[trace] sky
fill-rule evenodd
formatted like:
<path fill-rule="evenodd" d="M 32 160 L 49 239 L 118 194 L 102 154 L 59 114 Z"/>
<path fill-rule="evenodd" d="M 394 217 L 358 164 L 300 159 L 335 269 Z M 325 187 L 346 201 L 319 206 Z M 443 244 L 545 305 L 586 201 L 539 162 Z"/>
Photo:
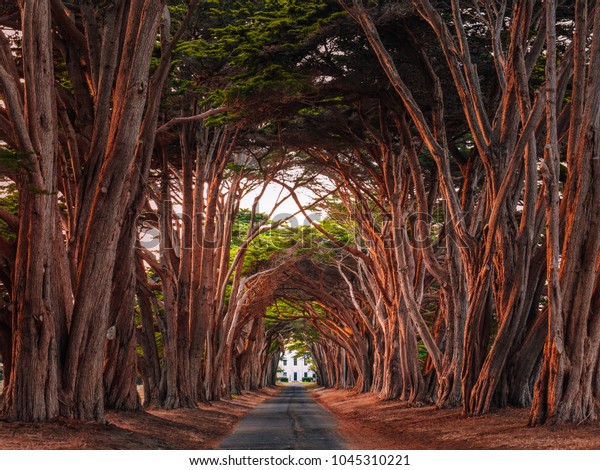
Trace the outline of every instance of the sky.
<path fill-rule="evenodd" d="M 275 183 L 271 183 L 267 188 L 259 203 L 258 211 L 263 213 L 270 214 L 277 202 L 289 193 L 285 190 L 282 191 L 280 186 Z M 159 245 L 159 230 L 155 228 L 147 228 L 142 233 L 140 241 L 141 245 L 153 252 L 157 252 Z M 276 221 L 287 217 L 298 212 L 298 208 L 294 200 L 290 197 L 283 202 L 271 216 L 271 220 Z M 316 196 L 309 189 L 301 188 L 296 191 L 298 198 L 303 205 L 309 205 Z M 248 193 L 241 201 L 241 207 L 250 209 L 253 203 L 255 198 L 259 193 L 261 189 L 257 189 Z M 310 224 L 302 213 L 300 213 L 286 223 L 292 227 Z M 312 220 L 321 220 L 323 215 L 315 211 L 307 211 Z M 177 214 L 178 210 L 176 205 L 174 209 Z"/>
<path fill-rule="evenodd" d="M 269 214 L 277 203 L 277 201 L 289 194 L 286 189 L 282 191 L 280 186 L 275 183 L 271 183 L 267 188 L 259 203 L 258 211 L 264 213 Z M 271 218 L 276 221 L 295 213 L 299 210 L 294 200 L 290 197 L 279 206 Z M 296 191 L 299 201 L 304 205 L 308 205 L 316 196 L 309 189 L 301 188 Z M 241 204 L 241 208 L 251 208 L 255 198 L 261 190 L 256 189 L 243 198 Z M 295 226 L 302 225 L 309 225 L 309 223 L 301 212 L 289 221 L 290 225 Z M 318 220 L 318 213 L 315 211 L 307 211 L 313 220 Z"/>

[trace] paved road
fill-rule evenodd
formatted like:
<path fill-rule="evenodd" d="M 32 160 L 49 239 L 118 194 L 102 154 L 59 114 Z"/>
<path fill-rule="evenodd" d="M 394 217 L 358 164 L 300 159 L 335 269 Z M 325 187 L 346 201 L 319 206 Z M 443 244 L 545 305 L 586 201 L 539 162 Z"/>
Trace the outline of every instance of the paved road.
<path fill-rule="evenodd" d="M 335 418 L 310 397 L 304 386 L 290 385 L 282 388 L 279 395 L 264 402 L 249 413 L 239 424 L 232 434 L 221 443 L 220 449 L 317 449 L 326 450 L 347 448 L 346 442 L 335 432 L 336 423 Z"/>

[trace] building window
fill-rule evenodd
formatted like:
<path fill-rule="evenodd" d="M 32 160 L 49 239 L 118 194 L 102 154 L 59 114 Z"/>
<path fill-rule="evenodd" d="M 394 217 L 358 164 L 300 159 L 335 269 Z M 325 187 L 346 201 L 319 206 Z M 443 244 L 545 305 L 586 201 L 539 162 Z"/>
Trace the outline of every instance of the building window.
<path fill-rule="evenodd" d="M 293 378 L 294 382 L 297 382 L 297 372 L 294 372 L 294 380 Z"/>
<path fill-rule="evenodd" d="M 294 358 L 294 364 L 296 367 L 297 363 L 297 358 Z"/>
<path fill-rule="evenodd" d="M 283 365 L 286 366 L 287 366 L 287 359 L 283 359 Z"/>
<path fill-rule="evenodd" d="M 306 372 L 304 372 L 304 377 L 308 377 L 308 373 Z"/>

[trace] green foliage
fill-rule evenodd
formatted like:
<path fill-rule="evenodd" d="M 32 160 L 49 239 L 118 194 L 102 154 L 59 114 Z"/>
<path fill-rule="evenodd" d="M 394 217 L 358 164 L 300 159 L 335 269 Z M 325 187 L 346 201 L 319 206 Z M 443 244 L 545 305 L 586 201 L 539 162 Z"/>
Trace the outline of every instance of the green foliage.
<path fill-rule="evenodd" d="M 29 163 L 28 159 L 29 155 L 24 153 L 14 151 L 7 148 L 0 148 L 0 175 L 20 173 L 25 171 Z"/>
<path fill-rule="evenodd" d="M 162 334 L 158 332 L 155 332 L 154 335 L 155 335 L 155 339 L 157 346 L 158 355 L 160 359 L 162 359 L 164 355 L 164 345 L 163 341 Z M 141 345 L 138 343 L 136 347 L 136 352 L 138 357 L 143 357 L 143 351 Z"/>
<path fill-rule="evenodd" d="M 164 353 L 163 336 L 159 331 L 154 333 L 159 358 L 163 358 Z M 136 304 L 134 311 L 134 323 L 137 329 L 142 327 L 142 318 L 139 304 Z M 156 283 L 160 282 L 160 278 L 156 272 L 151 268 L 147 268 L 146 273 L 150 282 Z M 161 290 L 153 290 L 152 293 L 157 300 L 162 301 L 164 296 Z M 138 357 L 143 357 L 143 351 L 139 342 L 136 349 Z M 160 315 L 164 315 L 164 310 L 159 302 L 158 306 Z"/>
<path fill-rule="evenodd" d="M 11 214 L 16 215 L 18 214 L 19 206 L 19 195 L 15 183 L 10 183 L 2 184 L 0 181 L 0 206 Z M 16 238 L 16 234 L 4 221 L 0 220 L 0 236 L 9 242 L 13 242 Z"/>
<path fill-rule="evenodd" d="M 67 65 L 65 60 L 57 60 L 55 63 L 55 75 L 58 83 L 61 87 L 70 92 L 73 92 L 74 88 L 70 77 L 67 69 Z"/>
<path fill-rule="evenodd" d="M 51 195 L 56 194 L 56 191 L 50 191 L 32 184 L 28 184 L 24 186 L 24 190 L 28 192 L 29 193 L 36 195 Z"/>
<path fill-rule="evenodd" d="M 302 317 L 303 313 L 300 309 L 278 298 L 275 303 L 267 308 L 265 315 L 266 326 L 270 327 L 283 321 L 292 321 L 297 318 Z"/>
<path fill-rule="evenodd" d="M 266 231 L 261 234 L 249 244 L 244 261 L 243 274 L 250 275 L 258 272 L 268 266 L 270 262 L 286 253 L 291 253 L 295 256 L 310 255 L 313 259 L 321 261 L 331 261 L 339 251 L 339 246 L 321 233 L 311 225 L 294 226 L 288 222 L 277 227 Z M 327 218 L 320 222 L 324 230 L 328 232 L 342 245 L 355 243 L 353 231 L 349 223 L 343 226 L 342 222 Z M 243 242 L 250 222 L 250 211 L 241 210 L 235 223 L 232 240 L 231 257 L 233 257 Z M 255 219 L 265 221 L 266 215 L 260 213 Z"/>
<path fill-rule="evenodd" d="M 285 96 L 296 97 L 313 90 L 311 79 L 297 71 L 297 66 L 304 56 L 308 41 L 314 33 L 342 13 L 338 1 L 326 0 L 303 0 L 228 1 L 210 0 L 203 4 L 202 22 L 196 26 L 196 36 L 179 44 L 174 52 L 174 69 L 179 72 L 173 89 L 178 93 L 185 89 L 197 94 L 202 101 L 213 106 L 226 104 L 230 106 L 249 100 L 253 102 L 268 100 L 280 102 Z"/>
<path fill-rule="evenodd" d="M 285 0 L 241 1 L 220 1 L 206 2 L 214 5 L 210 13 L 213 18 L 219 18 L 219 23 L 209 31 L 216 40 L 211 42 L 209 52 L 213 55 L 227 62 L 230 66 L 238 68 L 254 68 L 273 63 L 273 58 L 284 53 L 293 53 L 302 48 L 308 36 L 340 12 L 338 2 L 315 0 Z"/>
<path fill-rule="evenodd" d="M 428 355 L 427 349 L 422 340 L 418 340 L 418 355 L 421 368 L 424 369 L 426 360 Z"/>
<path fill-rule="evenodd" d="M 234 86 L 228 90 L 225 96 L 229 102 L 255 95 L 263 95 L 274 92 L 287 95 L 298 96 L 305 92 L 312 90 L 312 86 L 304 80 L 303 76 L 296 72 L 287 70 L 282 66 L 278 64 L 273 64 L 255 74 L 241 74 L 233 78 L 234 82 L 238 82 L 237 86 Z"/>
<path fill-rule="evenodd" d="M 244 260 L 243 271 L 244 275 L 248 275 L 256 273 L 260 271 L 266 267 L 272 259 L 280 255 L 281 251 L 287 250 L 297 245 L 299 241 L 298 230 L 288 226 L 283 226 L 265 231 L 250 243 Z"/>
<path fill-rule="evenodd" d="M 354 244 L 355 242 L 354 232 L 355 228 L 355 222 L 348 218 L 344 220 L 334 220 L 333 218 L 327 217 L 320 223 L 321 227 L 334 237 L 340 244 L 347 245 Z M 337 248 L 338 245 L 329 240 L 323 243 L 326 247 Z"/>
<path fill-rule="evenodd" d="M 312 364 L 310 349 L 310 347 L 319 337 L 317 330 L 312 325 L 305 321 L 297 322 L 296 327 L 292 332 L 286 344 L 286 349 L 293 353 L 294 357 L 298 358 L 304 356 L 305 364 L 310 365 Z"/>
<path fill-rule="evenodd" d="M 251 222 L 252 214 L 251 210 L 243 208 L 239 210 L 233 225 L 231 243 L 231 259 L 233 259 L 241 245 L 245 242 L 249 227 Z M 256 225 L 266 220 L 267 216 L 261 213 L 255 214 L 254 225 Z"/>
<path fill-rule="evenodd" d="M 312 365 L 312 359 L 310 351 L 310 347 L 319 337 L 318 332 L 311 323 L 306 320 L 306 312 L 300 307 L 281 299 L 277 299 L 274 304 L 268 307 L 265 316 L 265 324 L 267 328 L 272 328 L 284 324 L 281 335 L 284 339 L 285 345 L 285 349 L 293 354 L 295 358 L 303 357 L 307 365 Z M 319 312 L 319 307 L 315 305 L 315 309 Z"/>

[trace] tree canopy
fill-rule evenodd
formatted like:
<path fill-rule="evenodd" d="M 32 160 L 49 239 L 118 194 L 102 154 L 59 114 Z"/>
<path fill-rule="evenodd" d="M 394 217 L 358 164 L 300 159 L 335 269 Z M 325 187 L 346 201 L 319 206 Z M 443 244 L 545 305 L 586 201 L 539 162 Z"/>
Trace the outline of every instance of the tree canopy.
<path fill-rule="evenodd" d="M 509 1 L 216 0 L 111 2 L 24 0 L 0 3 L 0 355 L 4 364 L 3 415 L 13 420 L 44 421 L 60 416 L 103 421 L 105 408 L 184 407 L 273 383 L 284 343 L 313 358 L 321 385 L 353 388 L 409 404 L 430 403 L 476 415 L 509 405 L 531 408 L 530 424 L 597 420 L 600 391 L 600 284 L 599 112 L 600 10 L 594 2 Z M 280 195 L 268 213 L 259 212 L 261 198 L 275 187 Z M 285 201 L 295 201 L 299 212 L 282 218 L 276 213 Z M 288 224 L 293 216 L 308 218 L 306 227 Z M 138 373 L 144 385 L 144 404 L 136 391 Z M 325 214 L 321 221 L 306 216 L 317 210 Z"/>

